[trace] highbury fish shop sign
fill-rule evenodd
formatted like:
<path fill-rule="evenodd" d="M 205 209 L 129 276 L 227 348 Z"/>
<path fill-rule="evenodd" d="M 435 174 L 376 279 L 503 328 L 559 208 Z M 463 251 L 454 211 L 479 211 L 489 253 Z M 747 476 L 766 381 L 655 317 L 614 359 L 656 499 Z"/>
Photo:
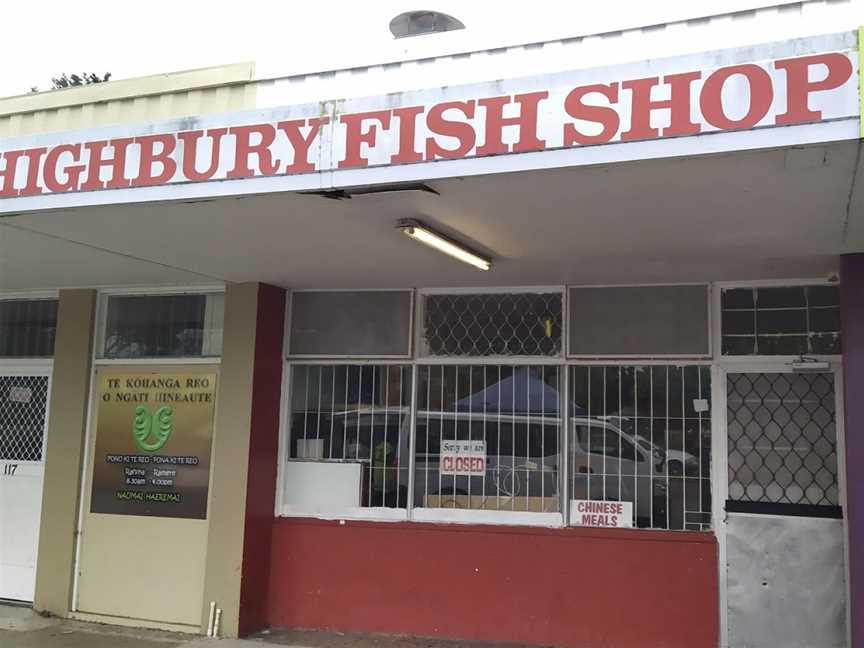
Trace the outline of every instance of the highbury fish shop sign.
<path fill-rule="evenodd" d="M 285 105 L 292 95 L 276 93 L 258 101 L 258 110 L 9 138 L 0 141 L 0 212 L 61 206 L 117 203 L 199 196 L 329 189 L 336 187 L 596 163 L 857 138 L 860 120 L 856 40 L 852 32 L 605 67 L 585 67 L 586 61 L 573 61 L 573 71 L 348 99 L 322 99 L 316 103 Z M 822 129 L 794 132 L 788 128 L 807 125 Z M 502 155 L 510 160 L 504 163 L 490 159 Z"/>

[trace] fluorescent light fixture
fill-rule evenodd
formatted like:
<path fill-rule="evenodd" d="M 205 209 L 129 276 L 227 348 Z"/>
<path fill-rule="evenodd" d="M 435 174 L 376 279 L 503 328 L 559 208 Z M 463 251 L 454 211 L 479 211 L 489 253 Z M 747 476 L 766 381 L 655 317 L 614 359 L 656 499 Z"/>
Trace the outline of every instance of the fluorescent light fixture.
<path fill-rule="evenodd" d="M 398 229 L 411 238 L 452 257 L 463 262 L 485 271 L 491 269 L 491 261 L 479 255 L 460 244 L 416 221 L 402 221 L 396 225 Z"/>

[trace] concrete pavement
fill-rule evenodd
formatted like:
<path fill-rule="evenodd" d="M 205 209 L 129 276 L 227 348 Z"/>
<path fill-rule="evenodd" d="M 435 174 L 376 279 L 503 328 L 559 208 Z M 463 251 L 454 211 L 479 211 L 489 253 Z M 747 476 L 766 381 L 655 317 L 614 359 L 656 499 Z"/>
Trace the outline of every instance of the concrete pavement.
<path fill-rule="evenodd" d="M 215 640 L 189 635 L 90 623 L 40 616 L 28 608 L 0 604 L 0 647 L 5 648 L 267 648 L 276 645 L 290 648 L 506 648 L 528 648 L 512 644 L 493 644 L 478 642 L 465 642 L 328 632 L 286 631 L 267 631 L 252 638 L 240 640 Z"/>

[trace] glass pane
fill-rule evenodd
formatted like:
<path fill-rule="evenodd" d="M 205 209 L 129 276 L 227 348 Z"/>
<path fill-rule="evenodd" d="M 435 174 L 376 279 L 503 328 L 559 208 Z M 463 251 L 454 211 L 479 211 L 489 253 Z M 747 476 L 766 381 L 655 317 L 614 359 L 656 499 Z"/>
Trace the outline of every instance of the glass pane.
<path fill-rule="evenodd" d="M 0 357 L 41 357 L 53 355 L 56 330 L 57 300 L 12 300 L 0 301 Z"/>
<path fill-rule="evenodd" d="M 839 292 L 838 286 L 813 286 L 807 287 L 754 288 L 724 290 L 721 297 L 722 305 L 722 354 L 727 355 L 778 355 L 831 354 L 840 353 L 840 335 Z"/>
<path fill-rule="evenodd" d="M 841 352 L 840 341 L 840 334 L 839 333 L 815 333 L 810 336 L 810 346 L 813 353 L 822 354 L 838 354 Z"/>
<path fill-rule="evenodd" d="M 807 303 L 804 287 L 780 287 L 776 288 L 758 288 L 756 292 L 757 309 L 806 307 Z"/>
<path fill-rule="evenodd" d="M 834 382 L 832 374 L 727 374 L 727 403 L 729 499 L 741 501 L 819 505 L 838 505 L 838 497 Z"/>
<path fill-rule="evenodd" d="M 500 294 L 457 294 L 428 295 L 424 298 L 422 351 L 425 355 L 442 356 L 553 356 L 561 354 L 562 324 L 562 297 L 560 293 L 525 293 L 519 294 L 504 293 Z"/>
<path fill-rule="evenodd" d="M 810 320 L 810 330 L 814 332 L 824 332 L 839 333 L 841 328 L 840 319 L 840 311 L 839 307 L 819 307 L 811 310 L 809 314 Z"/>
<path fill-rule="evenodd" d="M 103 352 L 102 358 L 131 358 L 217 356 L 221 354 L 224 301 L 222 294 L 200 295 L 113 296 L 108 299 Z"/>
<path fill-rule="evenodd" d="M 752 310 L 755 306 L 755 289 L 749 288 L 741 288 L 739 289 L 727 289 L 722 292 L 722 306 L 724 310 L 731 309 L 747 309 Z"/>
<path fill-rule="evenodd" d="M 418 398 L 414 504 L 418 507 L 543 512 L 559 512 L 558 481 L 560 416 L 559 373 L 558 367 L 491 365 L 429 365 L 418 367 Z"/>
<path fill-rule="evenodd" d="M 724 334 L 734 334 L 738 335 L 745 334 L 754 334 L 756 329 L 756 324 L 753 310 L 724 310 L 722 316 L 722 325 Z"/>
<path fill-rule="evenodd" d="M 835 286 L 812 286 L 807 288 L 807 298 L 809 307 L 832 306 L 839 306 L 839 289 Z"/>
<path fill-rule="evenodd" d="M 44 376 L 14 375 L 16 376 L 0 376 L 0 460 L 9 461 L 42 461 L 42 455 L 48 396 L 48 378 Z"/>
<path fill-rule="evenodd" d="M 791 335 L 769 336 L 759 336 L 757 339 L 757 353 L 764 355 L 801 355 L 809 352 L 808 339 L 807 335 Z"/>
<path fill-rule="evenodd" d="M 409 465 L 409 417 L 411 369 L 404 365 L 346 365 L 296 365 L 292 367 L 292 390 L 289 457 L 296 461 L 340 463 L 342 473 L 321 473 L 322 482 L 311 484 L 310 501 L 303 503 L 314 507 L 320 495 L 321 502 L 327 501 L 329 489 L 343 489 L 345 506 L 403 508 L 407 505 Z M 292 470 L 297 465 L 289 462 L 287 470 Z"/>
<path fill-rule="evenodd" d="M 710 368 L 706 366 L 655 366 L 613 366 L 571 367 L 571 404 L 569 475 L 571 500 L 630 502 L 632 506 L 634 527 L 697 530 L 709 528 L 711 515 L 710 446 Z"/>
<path fill-rule="evenodd" d="M 757 311 L 756 322 L 757 331 L 761 334 L 769 334 L 806 333 L 807 329 L 807 309 L 791 309 L 763 310 Z"/>

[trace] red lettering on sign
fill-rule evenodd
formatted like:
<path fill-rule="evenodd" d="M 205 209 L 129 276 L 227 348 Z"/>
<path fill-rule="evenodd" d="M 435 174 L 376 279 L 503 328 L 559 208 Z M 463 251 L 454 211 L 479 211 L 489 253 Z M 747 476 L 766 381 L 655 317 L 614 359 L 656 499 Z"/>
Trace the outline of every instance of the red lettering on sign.
<path fill-rule="evenodd" d="M 321 126 L 330 122 L 330 118 L 325 116 L 306 120 L 294 120 L 279 122 L 276 126 L 285 133 L 291 143 L 294 153 L 294 159 L 286 168 L 285 173 L 302 173 L 315 171 L 315 164 L 309 160 L 309 153 L 312 142 L 317 138 L 320 132 Z M 308 126 L 309 130 L 306 136 L 301 135 L 300 128 L 304 126 Z"/>
<path fill-rule="evenodd" d="M 596 135 L 586 135 L 579 131 L 574 124 L 564 124 L 564 146 L 593 144 L 609 142 L 619 130 L 620 118 L 617 111 L 613 107 L 589 105 L 582 101 L 585 95 L 593 93 L 599 93 L 608 99 L 613 104 L 618 102 L 618 83 L 606 85 L 598 84 L 577 87 L 568 94 L 565 100 L 565 111 L 573 118 L 597 123 L 602 125 L 602 131 Z"/>
<path fill-rule="evenodd" d="M 16 175 L 17 162 L 23 155 L 25 151 L 18 150 L 14 151 L 8 151 L 3 154 L 3 159 L 5 162 L 5 167 L 0 172 L 0 181 L 3 181 L 0 185 L 0 197 L 6 197 L 15 196 L 19 193 L 14 187 L 14 182 Z"/>
<path fill-rule="evenodd" d="M 236 140 L 235 153 L 235 165 L 227 174 L 227 178 L 240 178 L 251 177 L 259 174 L 264 175 L 275 175 L 280 167 L 280 161 L 273 162 L 270 147 L 275 140 L 276 132 L 274 126 L 269 124 L 258 124 L 254 125 L 231 127 L 227 132 L 234 135 Z M 253 154 L 257 156 L 257 168 L 250 167 L 249 157 Z M 259 135 L 258 143 L 252 144 L 251 142 L 252 135 Z"/>
<path fill-rule="evenodd" d="M 727 130 L 752 128 L 768 114 L 773 98 L 772 82 L 768 73 L 761 67 L 751 64 L 746 64 L 719 69 L 710 75 L 704 83 L 700 97 L 700 105 L 703 116 L 712 125 L 720 129 Z M 747 112 L 741 119 L 734 120 L 727 117 L 722 101 L 722 90 L 725 83 L 730 77 L 737 74 L 743 75 L 747 79 L 750 90 L 750 100 Z"/>
<path fill-rule="evenodd" d="M 131 186 L 143 186 L 167 183 L 174 175 L 177 169 L 177 164 L 170 156 L 175 151 L 177 139 L 172 135 L 152 135 L 134 138 L 140 149 L 140 156 L 138 176 L 131 181 Z M 159 164 L 160 170 L 159 174 L 154 174 L 154 164 Z M 157 143 L 159 147 L 159 153 L 155 151 Z"/>
<path fill-rule="evenodd" d="M 508 96 L 483 99 L 478 100 L 478 104 L 486 109 L 484 144 L 477 148 L 477 155 L 490 155 L 510 152 L 510 146 L 503 142 L 503 127 L 508 126 L 514 126 L 519 128 L 519 138 L 512 148 L 512 152 L 522 152 L 540 150 L 546 147 L 546 142 L 537 137 L 538 115 L 538 105 L 541 100 L 546 99 L 550 94 L 546 91 L 517 95 L 513 98 L 520 107 L 518 116 L 505 118 L 503 114 L 504 106 L 513 103 Z"/>
<path fill-rule="evenodd" d="M 811 93 L 838 88 L 849 80 L 853 71 L 851 62 L 847 56 L 836 53 L 817 55 L 775 61 L 775 68 L 785 70 L 787 85 L 787 108 L 785 112 L 777 116 L 775 124 L 789 124 L 821 120 L 822 111 L 809 109 L 809 97 Z M 817 65 L 824 65 L 827 70 L 826 76 L 818 81 L 809 81 L 810 68 Z"/>
<path fill-rule="evenodd" d="M 670 86 L 671 98 L 666 100 L 651 100 L 651 89 L 660 85 L 659 77 L 655 77 L 626 81 L 621 84 L 622 88 L 630 90 L 632 94 L 631 127 L 620 136 L 622 141 L 652 138 L 660 136 L 661 130 L 650 126 L 650 118 L 652 110 L 665 109 L 670 110 L 670 125 L 662 131 L 662 136 L 692 135 L 700 132 L 701 127 L 690 119 L 691 92 L 690 88 L 693 81 L 702 77 L 700 71 L 664 76 L 664 82 Z"/>
<path fill-rule="evenodd" d="M 377 140 L 378 124 L 368 124 L 368 129 L 363 130 L 364 123 L 368 120 L 377 120 L 383 129 L 390 129 L 390 111 L 373 111 L 368 112 L 342 115 L 339 120 L 346 124 L 345 158 L 338 163 L 338 168 L 345 168 L 364 167 L 368 166 L 368 159 L 361 154 L 361 144 L 366 144 L 370 148 L 375 146 Z"/>
<path fill-rule="evenodd" d="M 474 147 L 476 140 L 476 134 L 472 124 L 464 122 L 445 119 L 443 115 L 447 110 L 456 110 L 462 112 L 465 117 L 471 120 L 474 116 L 475 102 L 473 100 L 464 102 L 457 101 L 438 104 L 432 107 L 427 116 L 427 127 L 435 134 L 455 138 L 460 142 L 456 148 L 449 149 L 439 144 L 434 137 L 426 138 L 426 160 L 433 160 L 439 157 L 446 159 L 465 157 Z"/>
<path fill-rule="evenodd" d="M 19 191 L 19 195 L 32 195 L 41 194 L 43 190 L 38 183 L 40 162 L 48 148 L 29 149 L 25 152 L 28 158 L 27 173 L 27 184 Z"/>
<path fill-rule="evenodd" d="M 228 128 L 207 129 L 206 134 L 211 140 L 211 152 L 209 164 L 206 171 L 198 172 L 198 153 L 199 141 L 205 133 L 203 130 L 178 133 L 178 137 L 183 143 L 183 176 L 192 181 L 203 181 L 211 179 L 216 173 L 220 165 L 221 145 L 222 137 L 228 132 Z"/>
<path fill-rule="evenodd" d="M 418 115 L 422 113 L 426 108 L 422 106 L 412 106 L 393 110 L 393 115 L 399 124 L 399 149 L 390 157 L 390 164 L 397 164 L 410 163 L 422 161 L 423 157 L 422 153 L 415 149 L 416 129 L 416 123 Z"/>
<path fill-rule="evenodd" d="M 854 70 L 850 52 L 832 52 L 759 63 L 739 64 L 704 72 L 696 71 L 516 94 L 448 101 L 429 106 L 416 105 L 340 115 L 338 127 L 328 116 L 173 133 L 159 133 L 9 151 L 0 154 L 0 197 L 162 185 L 173 182 L 192 182 L 333 170 L 317 141 L 326 136 L 328 149 L 338 158 L 331 163 L 338 169 L 367 168 L 373 158 L 379 164 L 402 164 L 544 150 L 549 145 L 568 147 L 609 143 L 619 137 L 623 141 L 693 135 L 709 129 L 738 130 L 764 125 L 786 125 L 857 116 L 857 98 L 850 85 Z M 234 150 L 224 152 L 231 164 L 223 164 L 222 150 L 227 141 Z M 667 117 L 668 126 L 658 126 L 658 110 Z M 555 141 L 547 142 L 541 134 L 556 133 Z M 476 463 L 465 470 L 482 471 Z M 704 78 L 697 98 L 695 87 Z M 381 138 L 392 127 L 398 131 Z M 745 91 L 731 93 L 733 85 Z M 843 93 L 826 94 L 841 88 Z"/>
<path fill-rule="evenodd" d="M 80 188 L 86 190 L 124 188 L 130 186 L 130 180 L 125 177 L 126 154 L 129 145 L 133 143 L 133 138 L 121 138 L 108 141 L 106 140 L 85 143 L 84 147 L 89 153 L 89 159 L 87 165 L 87 178 Z M 100 178 L 100 174 L 103 167 L 109 168 L 111 172 L 110 180 L 104 182 Z M 109 158 L 105 159 L 105 150 L 110 146 L 114 154 Z"/>
<path fill-rule="evenodd" d="M 71 162 L 80 162 L 81 144 L 65 144 L 51 148 L 46 157 L 43 170 L 43 175 L 45 186 L 49 191 L 57 193 L 77 190 L 80 178 L 85 168 L 84 164 L 69 164 L 62 169 L 66 177 L 65 181 L 60 181 L 58 177 L 58 167 L 61 156 L 68 154 L 71 158 Z"/>

